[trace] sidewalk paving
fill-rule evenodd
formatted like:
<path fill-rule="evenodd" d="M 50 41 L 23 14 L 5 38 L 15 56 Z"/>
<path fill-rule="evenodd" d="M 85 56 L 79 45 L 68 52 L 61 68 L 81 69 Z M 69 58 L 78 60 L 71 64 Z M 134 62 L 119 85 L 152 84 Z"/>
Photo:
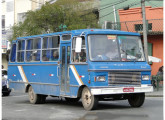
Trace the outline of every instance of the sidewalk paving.
<path fill-rule="evenodd" d="M 148 97 L 163 97 L 163 88 L 160 88 L 158 92 L 155 88 L 154 91 L 150 93 L 146 93 L 145 96 Z"/>

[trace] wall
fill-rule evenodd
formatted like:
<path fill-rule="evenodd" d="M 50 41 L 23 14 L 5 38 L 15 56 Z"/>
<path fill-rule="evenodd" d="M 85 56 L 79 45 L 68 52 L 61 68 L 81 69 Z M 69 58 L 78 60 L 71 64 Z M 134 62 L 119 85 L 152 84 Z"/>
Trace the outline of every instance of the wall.
<path fill-rule="evenodd" d="M 7 67 L 8 65 L 8 61 L 6 59 L 6 54 L 2 54 L 2 65 L 4 66 L 4 70 L 5 69 L 9 68 Z"/>
<path fill-rule="evenodd" d="M 102 0 L 100 1 L 100 5 L 99 18 L 100 16 L 99 25 L 100 23 L 101 27 L 105 20 L 106 21 L 113 21 L 114 23 L 114 16 L 113 9 L 113 5 L 115 6 L 116 12 L 117 22 L 121 21 L 119 19 L 119 17 L 118 10 L 120 9 L 124 9 L 122 8 L 129 6 L 129 8 L 134 8 L 141 7 L 141 1 L 137 0 L 130 0 L 124 1 L 126 0 L 122 1 L 124 0 L 117 1 L 113 0 Z M 154 0 L 156 1 L 148 1 L 150 2 L 146 1 L 145 4 L 146 6 L 159 7 L 163 7 L 163 1 L 158 1 Z"/>
<path fill-rule="evenodd" d="M 158 71 L 158 70 L 163 64 L 163 35 L 151 35 L 149 36 L 148 37 L 148 42 L 153 44 L 153 56 L 161 59 L 161 62 L 159 63 L 154 63 L 151 65 L 152 71 L 152 75 L 156 75 Z"/>
<path fill-rule="evenodd" d="M 136 32 L 135 29 L 135 24 L 142 24 L 142 12 L 141 8 L 132 8 L 128 10 L 119 10 L 120 19 L 121 25 L 121 30 L 126 31 Z M 163 31 L 163 7 L 156 8 L 152 8 L 149 6 L 147 7 L 146 8 L 146 20 L 148 20 L 148 23 L 152 23 L 152 32 L 161 31 Z M 125 25 L 124 23 L 125 21 Z"/>
<path fill-rule="evenodd" d="M 14 11 L 15 15 L 14 17 L 15 23 L 17 23 L 18 13 L 24 13 L 30 10 L 31 10 L 31 1 L 29 0 L 15 0 L 15 13 Z"/>
<path fill-rule="evenodd" d="M 150 24 L 151 22 L 152 24 L 152 32 L 156 34 L 154 35 L 148 35 L 148 42 L 151 43 L 152 43 L 152 56 L 155 57 L 160 58 L 162 61 L 159 63 L 152 63 L 151 67 L 152 69 L 152 75 L 156 75 L 158 71 L 159 67 L 161 67 L 163 64 L 163 34 L 158 34 L 156 33 L 160 31 L 163 32 L 163 7 L 153 8 L 151 6 L 147 6 L 149 7 L 146 7 L 146 20 L 148 20 Z M 132 8 L 128 10 L 119 10 L 120 20 L 121 23 L 124 22 L 122 23 L 126 22 L 126 24 L 121 24 L 121 29 L 122 30 L 127 31 L 136 32 L 135 29 L 135 24 L 142 24 L 142 19 L 141 8 Z M 126 25 L 127 23 L 127 27 Z M 159 20 L 160 19 L 162 20 Z"/>

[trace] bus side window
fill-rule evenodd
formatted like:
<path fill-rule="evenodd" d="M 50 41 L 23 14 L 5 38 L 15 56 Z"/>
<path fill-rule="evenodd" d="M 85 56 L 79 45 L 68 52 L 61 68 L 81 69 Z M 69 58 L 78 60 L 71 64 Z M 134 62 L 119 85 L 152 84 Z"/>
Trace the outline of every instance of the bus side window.
<path fill-rule="evenodd" d="M 58 61 L 59 57 L 59 51 L 60 37 L 58 36 L 52 36 L 48 37 L 44 37 L 43 39 L 42 50 L 42 61 Z"/>
<path fill-rule="evenodd" d="M 17 62 L 24 62 L 24 56 L 25 44 L 25 40 L 19 40 L 17 46 Z"/>
<path fill-rule="evenodd" d="M 16 44 L 14 44 L 13 43 L 11 52 L 10 57 L 10 62 L 15 62 L 16 54 Z"/>
<path fill-rule="evenodd" d="M 27 62 L 34 61 L 32 62 L 36 61 L 40 61 L 41 46 L 41 38 L 33 38 L 35 39 L 31 39 L 27 40 L 26 49 L 26 60 Z"/>
<path fill-rule="evenodd" d="M 80 53 L 76 53 L 75 50 L 76 41 L 76 37 L 74 37 L 72 41 L 72 62 L 77 62 L 75 63 L 79 62 L 77 63 L 86 62 L 86 52 L 85 39 L 86 38 L 82 37 L 82 43 L 81 52 Z"/>

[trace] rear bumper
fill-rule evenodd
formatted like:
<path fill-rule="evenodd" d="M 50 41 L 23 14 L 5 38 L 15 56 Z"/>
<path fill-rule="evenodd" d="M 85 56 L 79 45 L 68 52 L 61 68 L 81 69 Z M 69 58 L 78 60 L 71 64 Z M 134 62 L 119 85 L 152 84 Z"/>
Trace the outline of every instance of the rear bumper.
<path fill-rule="evenodd" d="M 115 94 L 119 94 L 132 93 L 136 93 L 149 92 L 153 92 L 153 86 L 149 85 L 143 85 L 140 87 L 122 87 L 108 88 L 91 88 L 91 93 L 94 95 L 102 95 Z"/>

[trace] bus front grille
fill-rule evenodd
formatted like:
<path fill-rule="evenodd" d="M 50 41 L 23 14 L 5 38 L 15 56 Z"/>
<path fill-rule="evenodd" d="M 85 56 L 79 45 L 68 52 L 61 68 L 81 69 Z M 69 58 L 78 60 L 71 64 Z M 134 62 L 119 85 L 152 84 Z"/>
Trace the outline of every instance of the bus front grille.
<path fill-rule="evenodd" d="M 137 86 L 141 85 L 141 72 L 109 72 L 108 75 L 108 84 L 111 85 L 137 85 Z"/>

